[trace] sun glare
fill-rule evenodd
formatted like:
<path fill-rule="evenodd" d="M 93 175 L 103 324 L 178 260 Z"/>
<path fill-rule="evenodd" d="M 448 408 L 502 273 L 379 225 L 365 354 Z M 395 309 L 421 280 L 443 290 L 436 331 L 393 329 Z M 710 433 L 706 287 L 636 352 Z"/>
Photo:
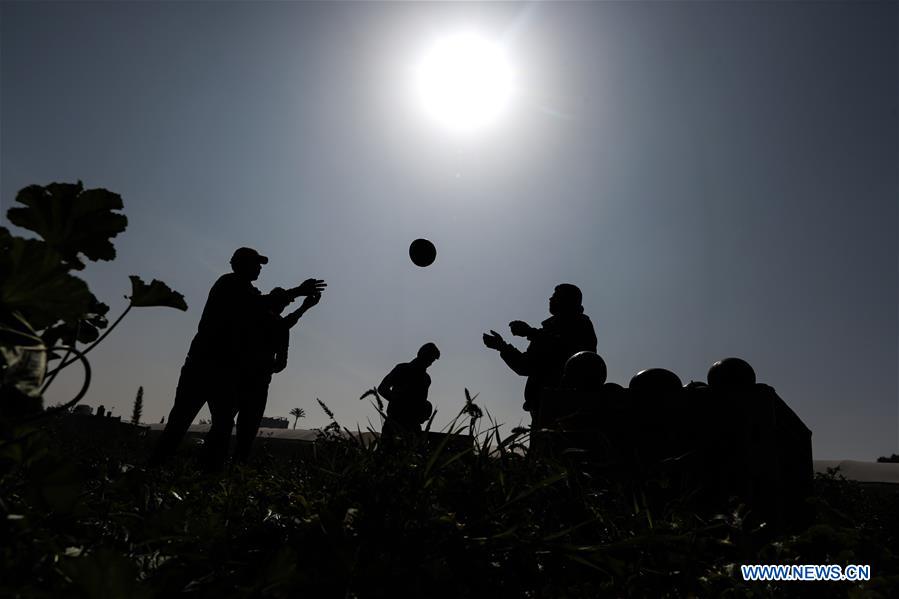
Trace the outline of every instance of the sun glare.
<path fill-rule="evenodd" d="M 415 71 L 417 93 L 422 106 L 427 115 L 441 126 L 455 133 L 469 133 L 477 131 L 494 122 L 508 104 L 513 91 L 513 72 L 500 45 L 473 34 L 466 33 L 444 38 L 433 45 L 422 58 Z"/>

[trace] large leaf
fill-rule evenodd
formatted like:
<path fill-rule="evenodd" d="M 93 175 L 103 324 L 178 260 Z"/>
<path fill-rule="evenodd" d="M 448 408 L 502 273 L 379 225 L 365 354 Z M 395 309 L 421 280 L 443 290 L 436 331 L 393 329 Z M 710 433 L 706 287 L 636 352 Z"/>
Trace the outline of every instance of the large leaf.
<path fill-rule="evenodd" d="M 45 243 L 39 240 L 21 238 L 13 236 L 4 228 L 0 227 L 0 310 L 7 312 L 19 311 L 35 330 L 42 330 L 62 320 L 75 321 L 85 315 L 96 300 L 85 282 L 69 274 L 58 253 Z"/>
<path fill-rule="evenodd" d="M 19 409 L 24 413 L 40 408 L 41 392 L 47 368 L 47 350 L 41 339 L 28 322 L 19 313 L 0 310 L 0 403 L 14 402 L 18 404 L 10 411 L 11 405 L 0 405 L 0 412 L 11 413 Z"/>
<path fill-rule="evenodd" d="M 77 184 L 53 183 L 47 186 L 31 185 L 20 190 L 15 200 L 26 207 L 11 208 L 7 213 L 8 219 L 14 224 L 37 233 L 54 249 L 59 253 L 64 264 L 72 269 L 81 269 L 85 266 L 78 255 L 82 254 L 91 260 L 113 260 L 116 254 L 111 239 L 126 229 L 127 219 L 123 214 L 114 212 L 123 208 L 121 196 L 104 189 L 85 190 L 80 180 Z"/>
<path fill-rule="evenodd" d="M 17 391 L 20 397 L 41 398 L 41 390 L 47 370 L 47 353 L 43 347 L 31 347 L 0 345 L 0 387 L 3 391 L 3 397 L 12 390 Z"/>
<path fill-rule="evenodd" d="M 45 349 L 45 345 L 41 338 L 20 313 L 4 310 L 0 310 L 0 348 L 20 347 L 24 349 L 30 349 L 41 350 Z"/>
<path fill-rule="evenodd" d="M 164 282 L 154 279 L 149 285 L 143 282 L 141 278 L 135 275 L 131 275 L 130 278 L 132 285 L 131 305 L 137 307 L 151 307 L 155 306 L 166 307 L 172 307 L 184 311 L 188 309 L 183 295 L 169 288 Z"/>
<path fill-rule="evenodd" d="M 108 325 L 106 315 L 109 310 L 109 306 L 92 296 L 90 306 L 84 314 L 76 320 L 60 322 L 44 331 L 41 336 L 47 346 L 64 345 L 75 346 L 76 342 L 86 344 L 92 343 L 99 338 L 101 329 L 105 329 Z"/>

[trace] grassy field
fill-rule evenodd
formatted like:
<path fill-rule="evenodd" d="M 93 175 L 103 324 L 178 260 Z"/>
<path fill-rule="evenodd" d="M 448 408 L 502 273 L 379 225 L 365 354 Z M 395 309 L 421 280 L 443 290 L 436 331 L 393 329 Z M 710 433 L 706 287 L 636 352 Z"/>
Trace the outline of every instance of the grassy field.
<path fill-rule="evenodd" d="M 115 422 L 104 431 L 72 426 L 64 416 L 34 428 L 5 428 L 0 445 L 0 597 L 166 597 L 182 594 L 199 597 L 775 597 L 890 597 L 899 591 L 899 514 L 897 493 L 844 481 L 834 476 L 819 477 L 808 505 L 812 525 L 800 530 L 775 535 L 735 501 L 704 514 L 691 505 L 690 494 L 661 469 L 640 480 L 611 474 L 574 456 L 536 460 L 515 450 L 527 432 L 503 439 L 488 431 L 480 434 L 469 451 L 438 443 L 394 449 L 390 454 L 341 434 L 334 423 L 317 442 L 294 454 L 258 442 L 255 463 L 213 477 L 197 470 L 190 449 L 171 467 L 151 470 L 141 466 L 151 446 L 146 431 Z M 738 565 L 750 563 L 871 565 L 873 580 L 863 583 L 744 583 Z"/>

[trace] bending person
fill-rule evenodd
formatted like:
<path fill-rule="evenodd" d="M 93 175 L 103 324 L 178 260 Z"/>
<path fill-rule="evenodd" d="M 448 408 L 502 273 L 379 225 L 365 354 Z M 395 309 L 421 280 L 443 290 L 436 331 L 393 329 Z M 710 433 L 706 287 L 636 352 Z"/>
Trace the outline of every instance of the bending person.
<path fill-rule="evenodd" d="M 394 367 L 377 388 L 378 393 L 388 402 L 387 417 L 382 433 L 385 442 L 389 443 L 394 436 L 422 431 L 421 425 L 431 417 L 432 405 L 427 400 L 431 379 L 426 370 L 441 356 L 439 350 L 434 343 L 426 343 L 419 349 L 415 358 L 407 363 L 401 363 Z"/>

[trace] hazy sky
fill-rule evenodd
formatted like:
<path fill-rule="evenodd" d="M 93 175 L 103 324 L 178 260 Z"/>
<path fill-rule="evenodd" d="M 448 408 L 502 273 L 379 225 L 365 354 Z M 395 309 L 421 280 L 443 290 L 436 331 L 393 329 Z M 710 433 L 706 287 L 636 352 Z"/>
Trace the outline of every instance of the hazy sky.
<path fill-rule="evenodd" d="M 625 385 L 636 371 L 654 366 L 674 370 L 683 381 L 704 380 L 710 363 L 733 354 L 749 361 L 813 430 L 815 458 L 869 459 L 899 451 L 899 235 L 899 4 L 892 2 L 599 2 L 516 4 L 213 2 L 3 2 L 0 11 L 0 195 L 4 216 L 18 190 L 28 184 L 78 180 L 122 194 L 130 227 L 116 239 L 117 260 L 87 268 L 83 276 L 115 315 L 124 308 L 129 274 L 160 278 L 185 295 L 191 310 L 136 309 L 92 356 L 95 377 L 88 400 L 128 417 L 138 385 L 145 387 L 144 421 L 157 422 L 170 408 L 178 374 L 208 291 L 237 246 L 251 245 L 272 258 L 257 284 L 263 290 L 317 276 L 330 283 L 322 302 L 292 331 L 290 364 L 273 382 L 266 414 L 285 416 L 295 405 L 307 410 L 300 427 L 324 426 L 328 420 L 313 401 L 320 396 L 348 427 L 377 417 L 359 395 L 431 339 L 444 355 L 432 368 L 431 397 L 442 425 L 462 407 L 466 386 L 498 420 L 512 426 L 528 419 L 521 408 L 523 384 L 479 338 L 517 318 L 540 324 L 555 283 L 579 284 L 612 380 Z M 494 127 L 464 139 L 454 138 L 424 118 L 409 87 L 411 67 L 438 36 L 474 29 L 504 43 L 516 73 L 516 95 Z M 421 270 L 407 260 L 408 243 L 419 236 L 432 239 L 439 249 L 436 264 Z M 49 403 L 61 400 L 76 382 L 75 372 L 49 395 Z"/>

